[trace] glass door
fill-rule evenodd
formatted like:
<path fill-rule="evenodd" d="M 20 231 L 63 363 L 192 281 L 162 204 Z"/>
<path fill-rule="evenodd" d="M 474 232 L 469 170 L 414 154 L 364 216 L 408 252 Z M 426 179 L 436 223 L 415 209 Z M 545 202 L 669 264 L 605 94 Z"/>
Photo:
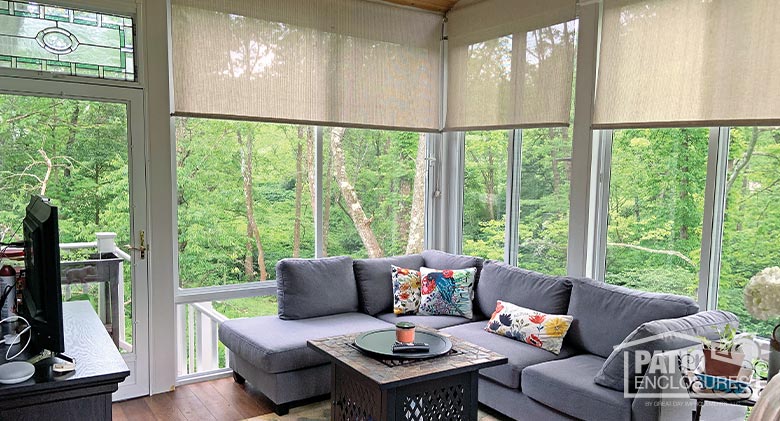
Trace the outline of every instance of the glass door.
<path fill-rule="evenodd" d="M 131 374 L 114 395 L 116 400 L 149 394 L 148 327 L 148 296 L 146 242 L 146 165 L 144 133 L 143 95 L 141 90 L 0 77 L 0 218 L 0 235 L 10 235 L 23 216 L 25 205 L 32 193 L 49 197 L 58 206 L 62 265 L 63 301 L 88 300 L 104 323 L 108 332 L 130 368 Z"/>

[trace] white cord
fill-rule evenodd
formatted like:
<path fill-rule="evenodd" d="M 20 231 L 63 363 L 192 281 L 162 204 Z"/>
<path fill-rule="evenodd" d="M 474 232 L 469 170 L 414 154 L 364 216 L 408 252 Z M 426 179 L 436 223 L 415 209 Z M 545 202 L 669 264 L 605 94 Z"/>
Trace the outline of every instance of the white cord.
<path fill-rule="evenodd" d="M 7 322 L 11 322 L 21 320 L 27 325 L 22 331 L 18 333 L 9 346 L 5 356 L 7 361 L 10 361 L 16 358 L 24 352 L 29 345 L 32 337 L 32 333 L 28 334 L 28 338 L 26 343 L 21 349 L 21 350 L 14 355 L 9 357 L 10 352 L 13 344 L 16 344 L 18 340 L 20 343 L 20 336 L 25 333 L 31 330 L 31 326 L 29 322 L 24 318 L 18 315 L 14 315 L 0 320 L 0 324 Z"/>

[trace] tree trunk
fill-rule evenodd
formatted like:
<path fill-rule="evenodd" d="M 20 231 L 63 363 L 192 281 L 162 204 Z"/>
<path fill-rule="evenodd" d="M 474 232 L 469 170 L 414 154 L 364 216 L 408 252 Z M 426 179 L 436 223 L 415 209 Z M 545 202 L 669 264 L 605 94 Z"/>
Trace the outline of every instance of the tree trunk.
<path fill-rule="evenodd" d="M 68 130 L 68 136 L 66 146 L 66 156 L 71 156 L 73 145 L 75 144 L 77 131 L 76 129 L 78 124 L 80 112 L 80 107 L 78 102 L 76 102 L 75 107 L 71 115 L 70 124 Z M 64 176 L 69 179 L 71 175 L 71 169 L 69 165 L 64 168 Z"/>
<path fill-rule="evenodd" d="M 245 264 L 245 273 L 248 281 L 254 281 L 253 257 L 254 251 L 252 245 L 253 239 L 258 253 L 257 262 L 261 281 L 267 280 L 267 272 L 265 268 L 264 252 L 259 231 L 254 217 L 253 194 L 253 146 L 254 134 L 251 128 L 244 142 L 240 129 L 236 131 L 238 143 L 241 149 L 241 163 L 247 222 L 247 233 Z"/>
<path fill-rule="evenodd" d="M 298 135 L 296 141 L 297 145 L 296 166 L 295 200 L 295 213 L 294 222 L 293 245 L 293 257 L 300 257 L 301 231 L 301 213 L 302 203 L 303 181 L 303 165 L 302 161 L 303 147 L 303 142 L 305 138 L 304 130 L 307 130 L 302 126 L 298 126 Z"/>
<path fill-rule="evenodd" d="M 420 253 L 423 248 L 424 237 L 425 201 L 425 179 L 427 174 L 426 147 L 426 135 L 422 133 L 419 134 L 415 174 L 413 185 L 412 203 L 411 206 L 406 254 L 411 254 Z"/>
<path fill-rule="evenodd" d="M 334 173 L 342 195 L 346 203 L 347 211 L 367 251 L 369 257 L 374 258 L 383 256 L 383 252 L 371 228 L 371 219 L 367 217 L 356 193 L 354 187 L 348 179 L 344 154 L 342 146 L 342 139 L 346 129 L 342 128 L 333 128 L 331 134 L 331 156 L 334 166 Z"/>

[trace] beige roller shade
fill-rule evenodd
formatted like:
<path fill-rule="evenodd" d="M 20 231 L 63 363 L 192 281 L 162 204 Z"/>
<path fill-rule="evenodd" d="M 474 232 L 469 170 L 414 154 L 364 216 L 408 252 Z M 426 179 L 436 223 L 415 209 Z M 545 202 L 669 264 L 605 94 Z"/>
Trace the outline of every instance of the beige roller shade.
<path fill-rule="evenodd" d="M 359 0 L 172 0 L 173 71 L 175 115 L 357 127 L 390 128 L 429 131 L 439 130 L 441 15 Z"/>
<path fill-rule="evenodd" d="M 575 0 L 487 0 L 455 8 L 448 16 L 448 86 L 445 130 L 495 129 L 502 128 L 564 126 L 569 125 L 576 39 Z"/>
<path fill-rule="evenodd" d="M 604 0 L 604 12 L 594 124 L 594 128 L 668 127 L 780 124 L 780 10 L 777 0 Z"/>

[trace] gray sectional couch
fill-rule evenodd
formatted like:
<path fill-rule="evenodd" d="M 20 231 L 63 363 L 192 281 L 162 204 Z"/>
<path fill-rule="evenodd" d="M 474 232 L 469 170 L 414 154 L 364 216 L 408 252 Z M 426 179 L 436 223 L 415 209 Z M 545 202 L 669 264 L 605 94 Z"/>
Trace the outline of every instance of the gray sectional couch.
<path fill-rule="evenodd" d="M 659 414 L 650 403 L 624 397 L 622 382 L 615 380 L 615 375 L 622 376 L 622 360 L 612 355 L 614 347 L 652 326 L 654 332 L 669 330 L 711 336 L 711 327 L 736 322 L 732 314 L 721 312 L 698 313 L 698 305 L 688 297 L 641 292 L 587 279 L 544 275 L 476 257 L 454 255 L 428 249 L 421 254 L 388 258 L 352 260 L 348 257 L 317 259 L 284 259 L 277 266 L 279 315 L 226 321 L 219 329 L 219 338 L 230 351 L 229 361 L 237 382 L 248 381 L 277 405 L 277 413 L 285 413 L 290 405 L 324 396 L 330 392 L 330 371 L 327 359 L 307 348 L 306 340 L 391 327 L 398 321 L 407 321 L 437 329 L 508 356 L 508 364 L 481 370 L 479 383 L 479 402 L 514 419 L 565 420 L 575 419 L 604 420 L 657 419 Z M 475 291 L 473 320 L 452 316 L 397 316 L 392 313 L 392 289 L 390 267 L 394 265 L 416 269 L 423 266 L 441 269 L 478 268 Z M 550 314 L 568 314 L 575 317 L 559 355 L 483 330 L 499 299 Z M 652 343 L 654 351 L 668 351 L 691 345 L 691 343 Z"/>

